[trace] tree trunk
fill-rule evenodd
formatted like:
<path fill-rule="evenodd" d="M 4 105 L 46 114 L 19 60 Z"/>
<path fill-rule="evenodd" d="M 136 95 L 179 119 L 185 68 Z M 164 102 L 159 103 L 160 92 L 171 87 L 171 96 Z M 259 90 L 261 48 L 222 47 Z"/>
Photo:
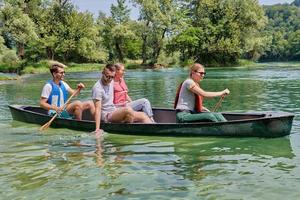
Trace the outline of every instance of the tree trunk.
<path fill-rule="evenodd" d="M 46 51 L 48 59 L 50 59 L 54 60 L 54 53 L 52 49 L 53 48 L 47 47 L 46 46 Z"/>
<path fill-rule="evenodd" d="M 17 46 L 17 50 L 19 58 L 24 59 L 25 53 L 25 45 L 21 43 L 18 43 Z"/>
<path fill-rule="evenodd" d="M 147 41 L 148 31 L 145 31 L 143 32 L 141 37 L 142 37 L 143 44 L 142 45 L 142 65 L 145 65 L 147 62 Z M 148 20 L 146 24 L 146 28 L 147 30 L 150 22 Z"/>
<path fill-rule="evenodd" d="M 124 56 L 121 48 L 121 44 L 120 39 L 116 39 L 116 40 L 115 44 L 118 58 L 119 62 L 124 62 Z"/>
<path fill-rule="evenodd" d="M 153 59 L 152 57 L 153 64 L 157 63 L 158 57 L 159 57 L 162 46 L 163 40 L 165 36 L 165 32 L 166 34 L 167 29 L 164 29 L 162 33 L 161 38 L 155 42 L 153 52 Z"/>
<path fill-rule="evenodd" d="M 147 61 L 147 44 L 146 46 L 147 42 L 147 36 L 148 35 L 144 34 L 142 36 L 143 45 L 142 43 L 142 65 L 145 65 Z"/>

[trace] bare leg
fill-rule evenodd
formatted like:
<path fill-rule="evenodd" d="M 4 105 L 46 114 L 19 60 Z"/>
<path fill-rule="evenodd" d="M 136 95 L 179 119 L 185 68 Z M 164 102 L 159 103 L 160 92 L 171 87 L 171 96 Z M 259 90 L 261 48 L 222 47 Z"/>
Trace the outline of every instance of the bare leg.
<path fill-rule="evenodd" d="M 82 109 L 83 111 L 82 107 L 83 107 L 81 102 L 79 101 L 75 101 L 71 103 L 67 106 L 66 111 L 71 114 L 74 114 L 76 119 L 79 120 L 83 119 L 82 118 Z"/>
<path fill-rule="evenodd" d="M 89 110 L 92 117 L 93 116 L 95 115 L 95 106 L 93 102 L 94 101 L 86 101 L 82 102 L 82 111 L 87 110 Z"/>
<path fill-rule="evenodd" d="M 138 112 L 134 111 L 134 122 L 149 123 L 153 123 L 153 121 L 143 112 Z"/>
<path fill-rule="evenodd" d="M 132 123 L 134 121 L 134 117 L 133 115 L 134 111 L 129 107 L 122 107 L 117 109 L 111 113 L 110 122 L 125 122 Z"/>

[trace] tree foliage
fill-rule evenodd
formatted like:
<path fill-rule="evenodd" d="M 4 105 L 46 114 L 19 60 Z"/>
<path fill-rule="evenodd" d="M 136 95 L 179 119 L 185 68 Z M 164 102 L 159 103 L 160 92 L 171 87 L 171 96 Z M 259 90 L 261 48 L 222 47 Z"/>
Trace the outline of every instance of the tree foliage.
<path fill-rule="evenodd" d="M 25 11 L 24 7 L 26 7 L 26 3 L 24 3 L 16 1 L 11 1 L 11 3 L 7 2 L 3 8 L 1 10 L 1 18 L 3 29 L 2 27 L 2 32 L 15 42 L 18 50 L 18 55 L 23 58 L 24 56 L 25 51 L 25 47 L 28 42 L 32 40 L 36 40 L 38 37 L 36 33 L 35 26 L 35 25 L 32 20 Z"/>
<path fill-rule="evenodd" d="M 187 16 L 190 20 L 189 26 L 184 29 L 177 35 L 173 38 L 170 47 L 181 52 L 183 60 L 193 57 L 196 61 L 210 64 L 219 63 L 235 63 L 242 55 L 253 51 L 257 51 L 257 47 L 261 46 L 263 39 L 261 39 L 258 31 L 263 27 L 266 21 L 262 8 L 258 5 L 257 1 L 249 1 L 239 0 L 235 1 L 225 0 L 221 1 L 215 0 L 198 0 L 196 1 L 187 1 L 186 9 L 189 11 Z"/>
<path fill-rule="evenodd" d="M 19 63 L 19 59 L 34 62 L 44 59 L 54 59 L 66 62 L 106 62 L 107 60 L 124 62 L 128 59 L 141 60 L 141 64 L 151 65 L 160 64 L 174 64 L 179 60 L 184 63 L 197 61 L 209 65 L 229 65 L 235 63 L 241 58 L 263 61 L 274 60 L 300 60 L 299 42 L 300 38 L 300 1 L 296 0 L 290 4 L 278 4 L 271 6 L 260 6 L 257 0 L 126 0 L 118 0 L 111 7 L 109 16 L 100 12 L 96 19 L 90 12 L 79 12 L 70 0 L 4 0 L 4 4 L 0 10 L 0 58 L 10 58 L 4 62 Z M 139 10 L 139 18 L 135 20 L 130 19 L 130 10 L 127 3 L 133 3 Z"/>
<path fill-rule="evenodd" d="M 270 42 L 265 45 L 266 47 L 261 60 L 296 60 L 300 58 L 294 53 L 297 53 L 290 48 L 296 44 L 292 38 L 296 37 L 296 33 L 300 28 L 300 8 L 292 5 L 285 4 L 281 5 L 267 6 L 265 8 L 266 12 L 266 16 L 269 18 L 268 23 L 263 33 L 265 36 L 270 38 Z"/>
<path fill-rule="evenodd" d="M 179 6 L 179 1 L 175 0 L 136 0 L 134 1 L 140 8 L 140 13 L 141 29 L 138 36 L 142 39 L 142 54 L 143 64 L 147 64 L 146 63 L 148 59 L 151 64 L 157 63 L 158 58 L 161 52 L 165 45 L 165 40 L 168 35 L 172 36 L 172 31 L 175 31 L 180 25 L 182 20 L 184 19 Z"/>

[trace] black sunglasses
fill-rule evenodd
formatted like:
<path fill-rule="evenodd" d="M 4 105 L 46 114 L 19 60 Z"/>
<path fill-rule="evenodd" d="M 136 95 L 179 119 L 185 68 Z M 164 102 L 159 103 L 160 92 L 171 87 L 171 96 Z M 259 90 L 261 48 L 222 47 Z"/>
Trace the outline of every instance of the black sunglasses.
<path fill-rule="evenodd" d="M 206 72 L 201 72 L 195 71 L 195 72 L 200 74 L 201 75 L 206 75 Z"/>
<path fill-rule="evenodd" d="M 104 73 L 101 73 L 108 79 L 114 79 L 114 76 L 109 76 Z"/>

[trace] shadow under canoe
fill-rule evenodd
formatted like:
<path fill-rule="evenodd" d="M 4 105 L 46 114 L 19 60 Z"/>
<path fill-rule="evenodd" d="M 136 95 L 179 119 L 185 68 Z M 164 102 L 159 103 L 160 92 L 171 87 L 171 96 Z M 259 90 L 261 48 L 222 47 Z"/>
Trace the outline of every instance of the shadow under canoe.
<path fill-rule="evenodd" d="M 157 123 L 153 124 L 149 124 L 135 123 L 131 124 L 123 123 L 101 123 L 101 128 L 107 132 L 112 133 L 134 135 L 141 135 L 176 136 L 221 136 L 244 137 L 280 137 L 290 134 L 294 115 L 286 112 L 273 112 L 269 111 L 265 112 L 237 113 L 226 112 L 222 113 L 228 121 L 226 122 L 207 122 L 185 123 L 176 123 L 175 109 L 153 108 L 154 118 Z M 9 107 L 14 120 L 42 125 L 49 121 L 51 117 L 47 115 L 47 111 L 37 106 L 17 105 L 10 105 Z M 83 115 L 83 120 L 65 119 L 57 118 L 52 122 L 51 127 L 60 128 L 67 128 L 75 130 L 88 131 L 94 131 L 95 127 L 94 121 L 92 121 L 89 113 L 85 112 Z"/>

